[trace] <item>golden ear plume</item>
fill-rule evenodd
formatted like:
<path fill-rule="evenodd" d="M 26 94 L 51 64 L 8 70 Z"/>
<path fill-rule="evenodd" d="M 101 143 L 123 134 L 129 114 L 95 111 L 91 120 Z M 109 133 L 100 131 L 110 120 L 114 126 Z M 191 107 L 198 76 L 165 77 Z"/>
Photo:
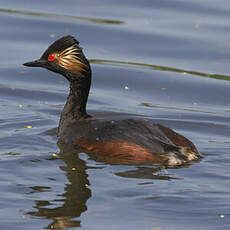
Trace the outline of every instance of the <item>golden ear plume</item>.
<path fill-rule="evenodd" d="M 87 71 L 87 65 L 83 63 L 82 62 L 79 56 L 79 55 L 81 51 L 76 45 L 73 45 L 62 51 L 53 54 L 55 57 L 56 63 L 62 67 L 69 70 L 81 75 L 81 76 L 85 76 L 81 73 Z"/>

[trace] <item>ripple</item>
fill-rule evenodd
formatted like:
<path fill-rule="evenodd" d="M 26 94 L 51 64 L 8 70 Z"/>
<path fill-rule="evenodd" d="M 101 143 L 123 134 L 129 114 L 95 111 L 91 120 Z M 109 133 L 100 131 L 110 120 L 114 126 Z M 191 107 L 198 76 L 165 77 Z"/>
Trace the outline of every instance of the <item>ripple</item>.
<path fill-rule="evenodd" d="M 51 13 L 35 12 L 34 11 L 18 10 L 8 9 L 0 8 L 0 12 L 13 14 L 15 15 L 20 14 L 18 15 L 23 15 L 36 17 L 49 18 L 69 20 L 75 21 L 73 20 L 89 22 L 93 23 L 106 24 L 114 25 L 112 24 L 124 24 L 124 21 L 106 19 L 94 18 L 85 17 L 68 15 L 63 15 Z"/>

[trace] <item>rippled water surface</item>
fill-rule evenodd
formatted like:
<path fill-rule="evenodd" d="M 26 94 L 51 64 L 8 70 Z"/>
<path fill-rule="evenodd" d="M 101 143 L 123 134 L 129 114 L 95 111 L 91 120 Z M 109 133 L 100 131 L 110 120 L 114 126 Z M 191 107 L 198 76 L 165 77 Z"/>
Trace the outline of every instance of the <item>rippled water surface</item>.
<path fill-rule="evenodd" d="M 185 230 L 228 230 L 230 223 L 229 167 L 230 161 L 230 98 L 230 2 L 226 0 L 221 1 L 207 0 L 142 0 L 128 0 L 108 1 L 102 0 L 32 1 L 0 0 L 0 25 L 1 31 L 0 42 L 0 156 L 0 229 L 73 229 L 77 228 L 88 229 Z M 192 140 L 204 157 L 201 161 L 182 168 L 172 169 L 165 169 L 147 165 L 117 165 L 98 161 L 84 153 L 77 154 L 70 150 L 66 150 L 66 156 L 60 158 L 56 134 L 60 114 L 68 93 L 68 82 L 61 76 L 43 69 L 22 67 L 22 63 L 38 58 L 50 43 L 62 36 L 69 34 L 75 36 L 79 41 L 91 63 L 93 74 L 93 82 L 88 103 L 88 112 L 100 116 L 123 116 L 136 115 L 151 119 L 174 129 Z"/>

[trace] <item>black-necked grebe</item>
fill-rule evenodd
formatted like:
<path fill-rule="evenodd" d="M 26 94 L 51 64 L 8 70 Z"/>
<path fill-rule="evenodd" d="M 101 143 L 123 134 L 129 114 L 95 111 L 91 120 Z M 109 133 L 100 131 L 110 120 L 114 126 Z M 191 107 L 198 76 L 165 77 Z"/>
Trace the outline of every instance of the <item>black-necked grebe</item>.
<path fill-rule="evenodd" d="M 25 66 L 36 67 L 42 67 L 52 71 L 63 75 L 70 83 L 70 90 L 68 98 L 61 115 L 58 131 L 58 137 L 61 142 L 68 143 L 84 150 L 85 152 L 118 159 L 131 160 L 143 163 L 150 163 L 168 166 L 174 166 L 181 165 L 194 160 L 197 160 L 202 157 L 194 145 L 191 141 L 170 129 L 161 125 L 152 123 L 151 121 L 143 119 L 132 119 L 102 120 L 94 118 L 87 114 L 86 109 L 86 105 L 91 83 L 91 70 L 90 65 L 79 46 L 79 42 L 72 36 L 65 36 L 54 42 L 44 53 L 41 58 L 35 61 L 24 63 Z"/>

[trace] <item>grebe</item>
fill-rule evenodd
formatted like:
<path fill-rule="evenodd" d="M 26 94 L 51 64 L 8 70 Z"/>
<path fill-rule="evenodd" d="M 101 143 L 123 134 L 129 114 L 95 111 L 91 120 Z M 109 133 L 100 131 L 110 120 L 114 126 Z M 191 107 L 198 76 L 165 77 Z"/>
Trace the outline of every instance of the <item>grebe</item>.
<path fill-rule="evenodd" d="M 69 144 L 81 149 L 86 152 L 106 157 L 143 163 L 150 163 L 167 166 L 175 166 L 182 165 L 191 161 L 200 159 L 202 156 L 198 151 L 193 143 L 186 138 L 170 129 L 159 124 L 153 124 L 150 120 L 140 119 L 132 119 L 102 120 L 94 118 L 86 113 L 86 105 L 91 83 L 91 70 L 90 65 L 79 46 L 79 42 L 72 36 L 65 36 L 53 42 L 38 60 L 22 64 L 31 67 L 42 67 L 52 71 L 63 75 L 70 83 L 70 90 L 68 98 L 61 115 L 58 130 L 58 140 L 64 143 Z"/>

